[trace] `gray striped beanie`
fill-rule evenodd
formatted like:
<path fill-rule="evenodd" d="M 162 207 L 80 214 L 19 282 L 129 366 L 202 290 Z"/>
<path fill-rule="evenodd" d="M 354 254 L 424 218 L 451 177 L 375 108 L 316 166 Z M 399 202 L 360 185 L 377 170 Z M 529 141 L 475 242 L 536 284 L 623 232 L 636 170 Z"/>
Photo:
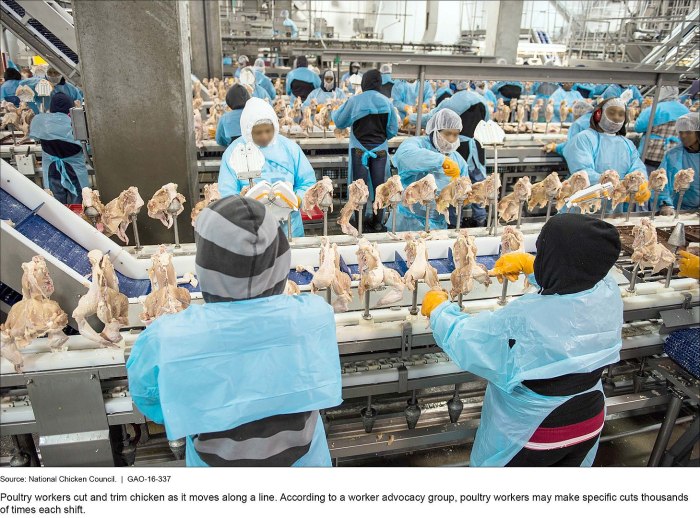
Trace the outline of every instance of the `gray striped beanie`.
<path fill-rule="evenodd" d="M 205 302 L 210 303 L 252 299 L 283 294 L 291 263 L 291 254 L 288 241 L 278 223 L 266 210 L 260 202 L 239 196 L 229 196 L 213 203 L 202 211 L 196 221 L 195 231 L 196 253 L 196 271 Z"/>

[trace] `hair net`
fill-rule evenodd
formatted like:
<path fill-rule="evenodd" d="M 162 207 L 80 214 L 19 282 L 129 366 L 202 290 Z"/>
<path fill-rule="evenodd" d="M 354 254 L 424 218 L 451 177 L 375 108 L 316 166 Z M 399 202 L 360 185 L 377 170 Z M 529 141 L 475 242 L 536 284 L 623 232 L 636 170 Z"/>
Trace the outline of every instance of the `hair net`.
<path fill-rule="evenodd" d="M 250 86 L 254 86 L 256 81 L 254 71 L 249 67 L 245 67 L 241 72 L 239 78 L 240 83 L 244 85 Z"/>
<path fill-rule="evenodd" d="M 380 68 L 380 73 L 384 74 L 387 73 L 392 73 L 392 64 L 388 63 L 384 63 L 386 64 L 382 64 Z"/>
<path fill-rule="evenodd" d="M 247 142 L 253 142 L 252 135 L 252 130 L 255 125 L 266 123 L 271 123 L 274 127 L 275 136 L 269 145 L 274 143 L 279 131 L 279 127 L 278 118 L 272 106 L 265 101 L 259 98 L 251 98 L 246 104 L 241 115 L 240 123 L 242 135 Z"/>
<path fill-rule="evenodd" d="M 245 55 L 241 55 L 238 59 L 238 63 L 242 66 L 247 66 L 247 65 L 249 62 L 249 58 Z"/>
<path fill-rule="evenodd" d="M 460 81 L 456 83 L 456 87 L 457 91 L 467 90 L 469 87 L 469 81 L 465 81 L 467 80 L 463 81 Z"/>
<path fill-rule="evenodd" d="M 593 110 L 592 104 L 582 100 L 578 100 L 573 103 L 572 108 L 574 120 L 589 112 Z"/>
<path fill-rule="evenodd" d="M 677 119 L 676 124 L 676 130 L 680 132 L 681 131 L 700 131 L 700 112 L 691 112 L 684 115 Z"/>
<path fill-rule="evenodd" d="M 280 14 L 282 18 L 288 18 L 290 14 L 289 11 L 289 10 L 284 9 L 286 10 L 282 10 Z"/>
<path fill-rule="evenodd" d="M 678 87 L 670 86 L 661 86 L 659 94 L 659 102 L 677 99 L 679 95 L 679 91 Z"/>
<path fill-rule="evenodd" d="M 450 109 L 441 109 L 427 122 L 426 133 L 430 134 L 435 131 L 445 130 L 443 129 L 457 130 L 461 131 L 463 127 L 462 125 L 462 121 L 458 114 Z"/>
<path fill-rule="evenodd" d="M 600 120 L 598 123 L 599 128 L 604 132 L 610 134 L 618 134 L 624 126 L 624 122 L 614 122 L 606 114 L 609 107 L 619 107 L 626 110 L 626 105 L 623 99 L 617 98 L 611 98 L 603 102 L 605 103 L 602 107 L 602 112 Z M 592 118 L 592 123 L 594 122 Z"/>
<path fill-rule="evenodd" d="M 257 58 L 254 63 L 254 68 L 262 72 L 266 71 L 265 70 L 265 62 L 263 58 Z"/>

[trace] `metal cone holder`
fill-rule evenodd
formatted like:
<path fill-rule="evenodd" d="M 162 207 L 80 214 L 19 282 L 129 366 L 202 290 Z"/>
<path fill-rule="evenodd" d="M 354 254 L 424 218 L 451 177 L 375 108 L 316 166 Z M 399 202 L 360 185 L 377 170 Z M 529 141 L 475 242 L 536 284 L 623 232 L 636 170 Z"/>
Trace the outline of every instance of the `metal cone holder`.
<path fill-rule="evenodd" d="M 175 243 L 174 248 L 177 249 L 181 248 L 179 238 L 179 234 L 177 217 L 177 213 L 181 210 L 182 206 L 181 202 L 176 198 L 171 201 L 171 202 L 167 209 L 168 212 L 172 215 L 173 221 L 174 241 Z"/>
<path fill-rule="evenodd" d="M 319 205 L 323 213 L 323 235 L 324 237 L 328 235 L 328 213 L 329 209 L 332 204 L 332 195 L 328 192 L 321 201 Z"/>
<path fill-rule="evenodd" d="M 658 195 L 659 193 L 655 190 L 651 190 L 652 194 L 653 200 L 650 219 L 653 221 L 655 220 L 656 211 L 658 203 Z"/>
<path fill-rule="evenodd" d="M 491 208 L 490 212 L 494 215 L 491 218 L 491 223 L 488 234 L 496 236 L 498 235 L 498 215 L 497 211 L 498 193 L 498 181 L 495 180 L 498 179 L 498 144 L 494 143 L 493 145 L 494 151 L 494 168 L 493 175 L 495 175 L 493 192 L 489 194 L 489 199 Z"/>
<path fill-rule="evenodd" d="M 93 207 L 91 206 L 84 209 L 84 215 L 87 216 L 93 226 L 96 226 L 97 222 L 97 218 L 99 215 L 98 211 Z"/>
<path fill-rule="evenodd" d="M 674 219 L 678 219 L 679 217 L 683 199 L 685 193 L 687 189 L 683 189 L 679 190 L 679 197 L 677 205 Z"/>
<path fill-rule="evenodd" d="M 140 240 L 137 222 L 138 212 L 130 214 L 130 217 L 133 229 L 135 242 L 135 246 L 134 251 L 139 251 L 144 247 L 140 244 Z"/>
<path fill-rule="evenodd" d="M 519 208 L 517 221 L 516 228 L 519 230 L 521 227 L 521 223 L 523 208 L 525 202 L 526 201 L 522 200 L 519 203 Z"/>
<path fill-rule="evenodd" d="M 16 147 L 17 143 L 15 132 L 15 128 L 16 129 L 14 124 L 8 124 L 7 126 L 12 138 L 13 144 L 14 147 L 15 145 Z"/>
<path fill-rule="evenodd" d="M 551 209 L 555 198 L 553 197 L 549 197 L 548 199 L 546 215 L 546 219 L 545 222 L 546 222 L 550 219 L 551 215 Z"/>
<path fill-rule="evenodd" d="M 497 301 L 498 305 L 503 306 L 505 306 L 507 302 L 507 294 L 509 281 L 507 277 L 504 276 L 503 279 L 502 291 L 501 296 Z"/>
<path fill-rule="evenodd" d="M 636 189 L 635 191 L 630 191 L 629 195 L 629 199 L 625 220 L 627 222 L 629 222 L 631 213 L 634 206 L 636 209 L 636 206 L 635 197 L 637 193 Z"/>
<path fill-rule="evenodd" d="M 438 191 L 434 191 L 432 199 L 426 200 L 425 207 L 426 214 L 425 215 L 425 221 L 424 230 L 426 233 L 430 233 L 430 213 L 431 207 L 435 201 L 436 193 Z"/>
<path fill-rule="evenodd" d="M 414 281 L 414 289 L 412 293 L 412 303 L 409 312 L 411 315 L 416 316 L 418 313 L 417 305 L 418 303 L 418 280 Z"/>
<path fill-rule="evenodd" d="M 456 231 L 459 232 L 461 228 L 461 224 L 462 216 L 465 200 L 463 199 L 457 199 L 457 210 L 456 214 L 457 218 L 456 225 Z"/>
<path fill-rule="evenodd" d="M 366 204 L 361 204 L 358 210 L 358 239 L 362 238 L 363 236 L 363 221 L 365 208 Z"/>
<path fill-rule="evenodd" d="M 398 207 L 399 201 L 400 203 L 402 197 L 401 193 L 397 193 L 391 198 L 390 198 L 389 202 L 391 209 L 391 230 L 392 234 L 396 234 L 396 215 Z"/>
<path fill-rule="evenodd" d="M 678 222 L 675 226 L 668 240 L 668 245 L 672 247 L 672 251 L 675 255 L 679 247 L 684 247 L 686 243 L 684 223 Z M 675 261 L 667 267 L 667 273 L 665 283 L 665 288 L 669 288 L 673 272 Z"/>
<path fill-rule="evenodd" d="M 371 314 L 370 313 L 370 290 L 366 290 L 364 294 L 364 302 L 363 300 L 364 309 L 363 313 L 362 318 L 366 320 L 371 320 L 372 318 Z"/>
<path fill-rule="evenodd" d="M 636 284 L 640 268 L 640 263 L 636 263 L 632 272 L 630 283 L 627 289 L 627 292 L 632 293 L 636 292 Z"/>
<path fill-rule="evenodd" d="M 450 420 L 453 424 L 457 422 L 460 416 L 463 409 L 463 404 L 460 398 L 459 393 L 459 385 L 456 383 L 453 397 L 447 403 L 448 413 Z"/>

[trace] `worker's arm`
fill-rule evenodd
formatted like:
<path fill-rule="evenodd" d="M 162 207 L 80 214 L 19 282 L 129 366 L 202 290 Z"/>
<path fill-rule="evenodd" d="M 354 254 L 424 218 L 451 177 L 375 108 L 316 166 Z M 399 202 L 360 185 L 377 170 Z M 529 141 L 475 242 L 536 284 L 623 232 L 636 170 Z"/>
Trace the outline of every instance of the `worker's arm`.
<path fill-rule="evenodd" d="M 287 95 L 292 96 L 292 92 L 291 85 L 294 79 L 293 72 L 295 71 L 290 71 L 287 75 L 285 79 L 285 91 Z M 290 104 L 292 100 L 293 99 L 290 99 Z"/>
<path fill-rule="evenodd" d="M 507 322 L 503 321 L 500 311 L 493 312 L 485 311 L 472 316 L 461 312 L 457 305 L 446 302 L 435 308 L 430 317 L 430 323 L 436 342 L 461 369 L 475 374 L 499 386 L 505 386 L 507 382 L 508 357 L 510 352 L 507 331 Z"/>
<path fill-rule="evenodd" d="M 314 84 L 314 88 L 320 88 L 321 86 L 321 81 L 320 77 L 316 74 L 313 74 L 312 81 L 313 86 Z"/>
<path fill-rule="evenodd" d="M 216 142 L 221 146 L 227 147 L 230 143 L 229 139 L 225 136 L 224 125 L 225 115 L 219 118 L 217 126 L 215 137 Z"/>
<path fill-rule="evenodd" d="M 158 381 L 159 370 L 160 344 L 154 333 L 147 329 L 139 335 L 133 346 L 126 366 L 129 383 L 129 391 L 133 402 L 148 419 L 160 424 L 164 423 L 163 412 L 160 403 Z"/>
<path fill-rule="evenodd" d="M 431 171 L 441 169 L 442 165 L 445 160 L 445 156 L 435 151 L 420 146 L 422 137 L 412 137 L 401 143 L 394 156 L 393 161 L 401 176 L 407 173 Z"/>
<path fill-rule="evenodd" d="M 592 141 L 591 132 L 581 132 L 568 142 L 563 151 L 569 170 L 571 174 L 584 170 L 587 174 L 591 185 L 599 183 L 600 173 L 596 171 L 594 157 L 594 142 Z"/>
<path fill-rule="evenodd" d="M 229 166 L 229 159 L 233 151 L 233 146 L 229 145 L 222 157 L 220 166 L 218 182 L 219 190 L 222 198 L 227 196 L 236 195 L 240 193 L 242 187 L 235 171 Z"/>
<path fill-rule="evenodd" d="M 311 92 L 310 92 L 306 99 L 302 104 L 302 107 L 307 108 L 305 107 L 309 107 L 312 100 L 317 98 L 318 93 L 319 93 L 317 89 L 315 89 Z"/>
<path fill-rule="evenodd" d="M 353 111 L 353 107 L 355 102 L 356 97 L 352 97 L 342 105 L 336 110 L 332 112 L 332 119 L 337 129 L 344 129 L 350 127 L 354 122 L 351 117 Z"/>
<path fill-rule="evenodd" d="M 433 88 L 431 84 L 426 80 L 424 84 L 424 88 L 423 103 L 425 104 L 429 104 L 431 99 L 434 95 L 435 93 Z"/>
<path fill-rule="evenodd" d="M 398 134 L 399 120 L 399 116 L 397 111 L 395 107 L 390 104 L 390 110 L 388 116 L 386 131 L 387 140 L 388 140 L 394 137 Z"/>
<path fill-rule="evenodd" d="M 642 133 L 646 132 L 648 125 L 650 117 L 651 112 L 651 108 L 647 107 L 642 111 L 636 121 L 634 126 L 635 132 Z"/>
<path fill-rule="evenodd" d="M 260 72 L 261 76 L 260 81 L 260 85 L 268 94 L 273 101 L 276 97 L 276 92 L 274 86 L 271 81 L 268 77 L 261 73 Z"/>
<path fill-rule="evenodd" d="M 298 144 L 292 142 L 294 148 L 292 152 L 295 154 L 294 161 L 295 165 L 294 192 L 302 199 L 307 190 L 317 182 L 315 172 L 308 159 Z"/>

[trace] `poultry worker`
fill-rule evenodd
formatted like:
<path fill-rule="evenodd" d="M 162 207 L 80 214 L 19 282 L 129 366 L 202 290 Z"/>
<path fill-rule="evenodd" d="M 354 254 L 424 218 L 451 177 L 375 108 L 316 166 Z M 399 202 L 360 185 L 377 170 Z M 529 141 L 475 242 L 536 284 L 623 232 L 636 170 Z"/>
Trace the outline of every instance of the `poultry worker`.
<path fill-rule="evenodd" d="M 568 82 L 563 82 L 559 88 L 552 93 L 549 99 L 553 101 L 555 110 L 554 111 L 553 122 L 560 122 L 560 116 L 559 109 L 561 102 L 566 102 L 566 106 L 571 109 L 576 101 L 583 101 L 583 96 L 577 91 L 572 89 L 574 83 Z M 571 110 L 564 122 L 573 122 L 574 119 L 573 114 L 573 110 Z"/>
<path fill-rule="evenodd" d="M 543 226 L 536 243 L 536 257 L 520 251 L 501 255 L 490 274 L 514 281 L 523 272 L 539 291 L 517 297 L 498 311 L 484 311 L 474 315 L 463 313 L 457 304 L 450 304 L 444 291 L 429 291 L 423 299 L 422 313 L 429 317 L 436 342 L 461 369 L 474 373 L 488 381 L 480 422 L 470 459 L 470 466 L 590 466 L 594 460 L 605 417 L 605 398 L 600 380 L 603 370 L 620 359 L 623 306 L 617 282 L 608 274 L 620 254 L 621 245 L 616 227 L 596 218 L 579 214 L 560 214 L 552 218 Z"/>
<path fill-rule="evenodd" d="M 565 145 L 576 135 L 580 132 L 590 127 L 590 119 L 594 108 L 591 102 L 587 102 L 582 99 L 574 102 L 572 106 L 572 112 L 574 120 L 569 128 L 566 136 L 567 140 L 559 143 L 553 142 L 548 143 L 544 146 L 543 150 L 550 153 L 555 152 L 562 156 Z"/>
<path fill-rule="evenodd" d="M 635 132 L 642 134 L 638 148 L 640 156 L 644 156 L 645 147 L 647 148 L 644 160 L 648 173 L 658 168 L 663 158 L 665 150 L 680 142 L 675 127 L 677 119 L 690 112 L 688 108 L 678 100 L 679 91 L 678 87 L 662 86 L 660 89 L 658 102 L 652 123 L 649 119 L 651 115 L 651 106 L 644 108 L 635 122 Z M 646 132 L 650 124 L 652 126 L 649 143 L 646 143 Z"/>
<path fill-rule="evenodd" d="M 232 156 L 237 144 L 254 143 L 266 158 L 261 177 L 255 181 L 267 181 L 271 184 L 280 181 L 289 183 L 297 199 L 287 200 L 293 210 L 291 215 L 293 237 L 302 237 L 304 233 L 301 217 L 298 210 L 301 199 L 306 191 L 316 183 L 316 177 L 313 168 L 297 143 L 279 134 L 279 126 L 278 119 L 272 107 L 262 99 L 250 98 L 244 108 L 240 118 L 241 136 L 230 144 L 222 156 L 218 184 L 221 197 L 237 195 L 249 184 L 240 180 L 232 164 Z"/>
<path fill-rule="evenodd" d="M 331 100 L 346 99 L 346 96 L 342 89 L 338 87 L 334 71 L 327 69 L 323 75 L 323 82 L 321 86 L 313 90 L 302 104 L 304 107 L 308 107 L 313 100 L 315 100 L 319 109 L 322 105 Z"/>
<path fill-rule="evenodd" d="M 523 85 L 521 82 L 509 81 L 498 81 L 491 86 L 491 90 L 497 99 L 503 99 L 506 104 L 513 98 L 519 98 L 523 92 Z"/>
<path fill-rule="evenodd" d="M 352 83 L 350 79 L 351 77 L 356 75 L 361 77 L 360 68 L 360 64 L 357 62 L 352 62 L 349 67 L 348 72 L 344 73 L 341 78 L 341 85 L 345 87 L 351 93 L 355 94 L 355 87 Z"/>
<path fill-rule="evenodd" d="M 626 88 L 619 84 L 612 84 L 608 85 L 604 85 L 605 87 L 603 91 L 599 94 L 602 99 L 617 98 L 621 97 L 624 90 L 629 90 L 632 95 L 629 99 L 628 103 L 632 101 L 632 100 L 636 100 L 639 104 L 641 106 L 643 102 L 643 97 L 641 93 L 637 87 L 633 85 L 630 85 Z"/>
<path fill-rule="evenodd" d="M 638 170 L 647 178 L 646 169 L 633 143 L 625 137 L 627 117 L 624 100 L 616 98 L 604 100 L 591 114 L 590 127 L 579 133 L 569 140 L 563 151 L 570 173 L 586 171 L 591 185 L 597 184 L 602 173 L 609 169 L 617 171 L 622 179 L 628 174 Z M 639 208 L 650 199 L 651 194 L 648 188 L 648 183 L 644 182 L 635 197 Z M 616 207 L 616 213 L 626 210 L 626 204 L 621 203 Z"/>
<path fill-rule="evenodd" d="M 287 28 L 290 32 L 290 38 L 298 38 L 298 28 L 295 22 L 291 19 L 289 10 L 282 10 L 280 14 L 283 19 L 283 26 Z"/>
<path fill-rule="evenodd" d="M 186 437 L 186 465 L 191 466 L 237 467 L 258 466 L 330 466 L 330 455 L 319 410 L 341 404 L 341 378 L 333 310 L 320 298 L 312 295 L 288 296 L 284 292 L 291 265 L 290 247 L 284 233 L 273 217 L 260 202 L 245 197 L 229 196 L 213 203 L 202 211 L 195 223 L 196 271 L 205 304 L 193 304 L 180 313 L 160 316 L 138 336 L 126 366 L 132 398 L 141 412 L 154 422 L 164 424 L 169 440 Z"/>
<path fill-rule="evenodd" d="M 257 85 L 265 90 L 269 96 L 272 101 L 276 98 L 276 92 L 271 80 L 266 76 L 265 71 L 266 71 L 265 62 L 263 58 L 257 58 L 254 63 L 253 67 L 255 75 Z"/>
<path fill-rule="evenodd" d="M 234 84 L 228 91 L 225 99 L 226 103 L 230 110 L 223 114 L 219 119 L 216 131 L 216 142 L 221 146 L 226 147 L 233 141 L 239 138 L 241 135 L 240 118 L 246 103 L 251 98 L 248 91 L 242 84 Z"/>
<path fill-rule="evenodd" d="M 392 68 L 393 68 L 391 63 L 386 63 L 381 65 L 380 70 L 382 78 L 382 84 L 381 93 L 390 99 L 392 96 L 392 90 L 394 85 L 394 81 L 392 77 Z"/>
<path fill-rule="evenodd" d="M 451 88 L 449 80 L 442 80 L 437 83 L 438 88 L 435 92 L 435 102 L 437 106 L 443 101 L 451 97 L 454 93 Z"/>
<path fill-rule="evenodd" d="M 296 60 L 296 65 L 294 69 L 287 74 L 285 82 L 286 93 L 290 98 L 290 104 L 294 103 L 296 97 L 300 97 L 304 101 L 313 90 L 321 86 L 321 81 L 318 75 L 309 69 L 306 56 L 299 56 Z"/>
<path fill-rule="evenodd" d="M 383 211 L 378 211 L 376 217 L 371 209 L 371 204 L 378 186 L 385 182 L 390 174 L 388 141 L 398 133 L 398 115 L 390 100 L 381 93 L 382 77 L 378 70 L 372 69 L 363 74 L 361 85 L 362 93 L 353 96 L 331 114 L 336 127 L 340 129 L 351 128 L 350 136 L 348 166 L 348 183 L 362 178 L 369 188 L 371 202 L 366 205 L 366 226 L 377 232 L 382 231 Z"/>
<path fill-rule="evenodd" d="M 660 167 L 666 170 L 668 177 L 668 183 L 664 191 L 660 196 L 658 205 L 661 209 L 661 215 L 671 215 L 675 213 L 673 207 L 677 206 L 679 194 L 673 190 L 675 176 L 680 170 L 691 168 L 694 172 L 694 178 L 688 189 L 684 194 L 681 209 L 686 210 L 700 209 L 700 112 L 690 112 L 676 120 L 675 128 L 682 143 L 666 151 Z"/>
<path fill-rule="evenodd" d="M 495 107 L 497 104 L 497 99 L 494 93 L 488 87 L 488 82 L 481 80 L 474 82 L 474 91 L 485 98 L 486 102 L 491 102 Z"/>
<path fill-rule="evenodd" d="M 397 109 L 402 120 L 413 113 L 419 102 L 418 96 L 420 92 L 420 81 L 409 82 L 404 80 L 397 80 L 394 84 L 391 95 L 394 105 Z M 420 102 L 427 107 L 422 111 L 427 113 L 427 108 L 434 93 L 433 89 L 429 81 L 425 80 L 424 85 L 423 98 Z"/>
<path fill-rule="evenodd" d="M 244 86 L 252 97 L 259 98 L 269 102 L 271 100 L 267 91 L 257 83 L 255 72 L 252 67 L 246 67 L 241 71 L 239 79 L 240 84 Z"/>
<path fill-rule="evenodd" d="M 11 103 L 18 107 L 20 103 L 20 99 L 14 94 L 22 79 L 21 73 L 16 68 L 7 68 L 2 75 L 4 80 L 0 88 L 0 99 Z"/>
<path fill-rule="evenodd" d="M 60 92 L 65 94 L 71 98 L 72 102 L 83 101 L 84 97 L 82 91 L 77 87 L 67 82 L 60 72 L 52 67 L 47 70 L 46 77 L 49 82 L 53 85 L 52 96 Z"/>
<path fill-rule="evenodd" d="M 238 66 L 236 70 L 234 72 L 234 77 L 239 79 L 241 71 L 249 65 L 249 60 L 248 56 L 244 55 L 240 55 L 238 58 L 237 62 Z"/>
<path fill-rule="evenodd" d="M 460 133 L 462 129 L 462 121 L 457 113 L 449 109 L 442 109 L 428 123 L 425 136 L 411 137 L 402 142 L 392 159 L 401 179 L 404 188 L 430 174 L 435 177 L 438 192 L 459 176 L 469 176 L 469 167 L 458 151 L 460 144 Z M 402 203 L 397 206 L 396 223 L 396 231 L 422 231 L 425 226 L 426 207 L 418 203 L 413 205 L 412 210 Z M 431 229 L 445 229 L 449 226 L 444 216 L 436 211 L 433 202 L 429 216 Z"/>
<path fill-rule="evenodd" d="M 42 162 L 43 184 L 45 188 L 49 188 L 57 200 L 64 204 L 82 204 L 82 188 L 90 186 L 88 173 L 81 144 L 74 138 L 69 114 L 73 103 L 72 99 L 60 91 L 51 97 L 49 113 L 39 113 L 33 117 L 30 127 L 29 136 L 40 142 L 42 150 Z"/>

